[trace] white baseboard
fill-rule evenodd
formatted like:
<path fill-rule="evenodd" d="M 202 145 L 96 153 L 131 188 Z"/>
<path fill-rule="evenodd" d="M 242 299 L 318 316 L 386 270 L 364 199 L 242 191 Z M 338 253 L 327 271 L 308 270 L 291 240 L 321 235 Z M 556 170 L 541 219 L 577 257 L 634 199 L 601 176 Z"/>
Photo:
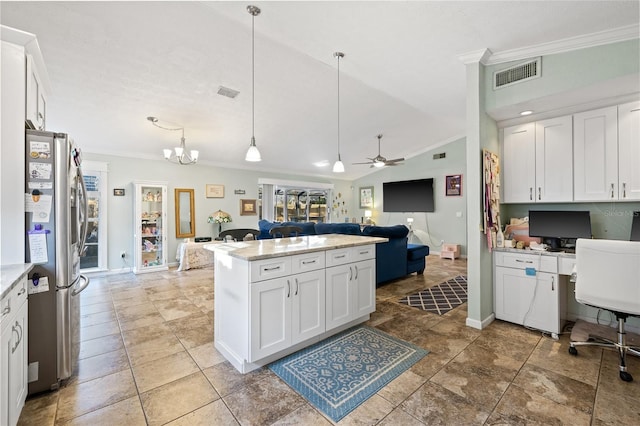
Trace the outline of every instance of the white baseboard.
<path fill-rule="evenodd" d="M 467 316 L 466 323 L 467 326 L 481 330 L 485 328 L 495 320 L 495 315 L 493 312 L 490 316 L 481 321 L 475 320 L 468 317 Z"/>

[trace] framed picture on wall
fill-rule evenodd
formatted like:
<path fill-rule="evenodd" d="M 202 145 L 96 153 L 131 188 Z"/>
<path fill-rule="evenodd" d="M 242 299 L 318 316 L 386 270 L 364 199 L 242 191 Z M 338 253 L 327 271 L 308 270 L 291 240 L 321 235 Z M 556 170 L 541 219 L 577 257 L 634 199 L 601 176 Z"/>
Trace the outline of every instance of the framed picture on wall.
<path fill-rule="evenodd" d="M 216 184 L 206 184 L 206 197 L 209 198 L 224 198 L 224 185 Z"/>
<path fill-rule="evenodd" d="M 256 215 L 257 213 L 257 209 L 256 207 L 257 203 L 255 199 L 243 199 L 241 200 L 240 201 L 240 214 L 241 216 L 248 215 Z"/>
<path fill-rule="evenodd" d="M 446 176 L 446 196 L 461 196 L 462 190 L 462 175 L 450 175 Z"/>
<path fill-rule="evenodd" d="M 367 187 L 360 187 L 359 192 L 359 207 L 363 209 L 366 208 L 373 208 L 374 205 L 373 200 L 373 194 L 374 188 L 371 186 Z"/>

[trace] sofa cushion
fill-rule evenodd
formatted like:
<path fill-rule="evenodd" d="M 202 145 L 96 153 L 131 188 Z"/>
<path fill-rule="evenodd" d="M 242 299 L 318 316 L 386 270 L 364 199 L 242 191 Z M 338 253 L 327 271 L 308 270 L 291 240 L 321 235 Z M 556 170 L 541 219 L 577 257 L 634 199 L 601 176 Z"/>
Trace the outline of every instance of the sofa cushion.
<path fill-rule="evenodd" d="M 361 235 L 360 228 L 360 224 L 350 223 L 345 223 L 319 223 L 315 224 L 315 233 L 319 235 L 326 234 L 336 234 L 357 235 Z"/>
<path fill-rule="evenodd" d="M 403 225 L 383 226 L 375 226 L 371 225 L 369 226 L 365 226 L 362 231 L 362 235 L 369 236 L 383 237 L 390 238 L 403 238 L 407 236 L 409 231 L 407 227 Z"/>
<path fill-rule="evenodd" d="M 296 226 L 301 228 L 302 230 L 300 234 L 301 235 L 314 235 L 316 234 L 315 227 L 315 223 L 313 222 L 285 222 L 280 225 L 285 226 Z"/>
<path fill-rule="evenodd" d="M 427 256 L 428 256 L 429 252 L 429 247 L 424 245 L 414 244 L 407 244 L 407 252 L 408 250 L 407 256 L 408 260 L 417 260 L 422 259 Z"/>

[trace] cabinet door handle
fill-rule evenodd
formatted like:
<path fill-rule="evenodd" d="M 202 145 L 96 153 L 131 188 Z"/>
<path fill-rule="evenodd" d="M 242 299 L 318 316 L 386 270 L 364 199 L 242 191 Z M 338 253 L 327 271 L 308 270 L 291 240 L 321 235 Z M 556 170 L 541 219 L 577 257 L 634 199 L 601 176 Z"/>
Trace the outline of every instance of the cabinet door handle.
<path fill-rule="evenodd" d="M 551 283 L 552 291 L 555 291 L 555 278 L 553 275 L 551 278 Z"/>
<path fill-rule="evenodd" d="M 363 255 L 369 254 L 369 250 L 364 250 L 366 251 L 362 251 L 358 254 Z"/>
<path fill-rule="evenodd" d="M 349 266 L 349 281 L 351 281 L 353 277 L 353 270 L 351 266 Z"/>
<path fill-rule="evenodd" d="M 529 190 L 529 196 L 531 202 L 533 199 L 533 188 L 531 187 L 529 188 L 530 192 Z"/>
<path fill-rule="evenodd" d="M 346 257 L 346 254 L 344 254 L 340 255 L 334 256 L 335 259 L 340 259 Z"/>
<path fill-rule="evenodd" d="M 613 200 L 614 196 L 614 183 L 611 183 L 611 197 Z"/>
<path fill-rule="evenodd" d="M 525 263 L 532 264 L 533 262 L 534 261 L 526 260 L 516 259 L 515 261 L 519 263 Z"/>
<path fill-rule="evenodd" d="M 541 200 L 541 187 L 538 187 L 538 200 Z"/>
<path fill-rule="evenodd" d="M 297 278 L 295 280 L 296 285 L 296 289 L 294 295 L 297 296 L 299 291 L 299 282 Z"/>
<path fill-rule="evenodd" d="M 15 331 L 18 336 L 18 338 L 14 346 L 11 350 L 12 354 L 16 351 L 21 342 L 23 336 L 22 329 L 22 328 L 18 321 L 16 321 L 15 326 L 12 326 L 12 331 Z"/>
<path fill-rule="evenodd" d="M 358 271 L 359 273 L 357 265 L 354 266 L 355 272 L 355 277 L 354 277 L 356 281 L 358 278 Z"/>
<path fill-rule="evenodd" d="M 624 198 L 626 198 L 626 183 L 624 182 L 623 181 L 622 186 L 623 193 L 622 196 Z"/>
<path fill-rule="evenodd" d="M 287 280 L 287 298 L 291 297 L 290 296 L 290 292 L 291 288 L 290 284 L 290 280 Z"/>
<path fill-rule="evenodd" d="M 280 268 L 280 266 L 275 267 L 267 268 L 265 266 L 264 271 L 270 271 L 279 270 Z"/>
<path fill-rule="evenodd" d="M 4 316 L 10 313 L 11 312 L 11 308 L 10 305 L 8 305 L 3 309 L 2 314 L 2 316 Z"/>
<path fill-rule="evenodd" d="M 302 264 L 305 265 L 312 264 L 316 263 L 316 260 L 312 260 L 314 261 L 303 261 Z"/>

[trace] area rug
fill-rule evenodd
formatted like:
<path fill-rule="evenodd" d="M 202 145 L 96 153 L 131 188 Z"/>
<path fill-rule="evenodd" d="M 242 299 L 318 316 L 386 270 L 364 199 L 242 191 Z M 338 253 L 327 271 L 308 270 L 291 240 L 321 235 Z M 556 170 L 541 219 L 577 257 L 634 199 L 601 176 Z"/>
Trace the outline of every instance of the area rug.
<path fill-rule="evenodd" d="M 341 419 L 395 378 L 425 356 L 428 351 L 368 326 L 356 326 L 268 365 L 271 370 L 313 405 L 335 422 Z"/>
<path fill-rule="evenodd" d="M 442 315 L 467 301 L 467 276 L 458 276 L 456 277 L 412 295 L 402 298 L 399 302 L 415 308 Z"/>

